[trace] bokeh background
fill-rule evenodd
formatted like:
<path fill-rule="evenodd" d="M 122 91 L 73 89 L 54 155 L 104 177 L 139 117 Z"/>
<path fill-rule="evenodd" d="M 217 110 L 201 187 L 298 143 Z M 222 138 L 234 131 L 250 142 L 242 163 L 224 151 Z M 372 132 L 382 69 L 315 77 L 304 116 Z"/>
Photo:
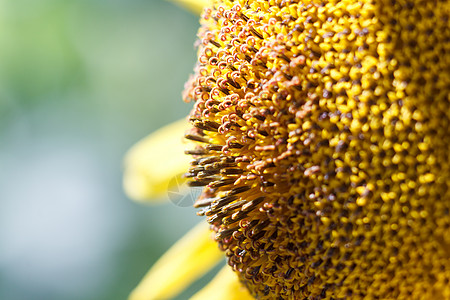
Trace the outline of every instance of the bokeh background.
<path fill-rule="evenodd" d="M 34 299 L 96 299 L 124 299 L 161 254 L 199 220 L 192 208 L 173 205 L 147 206 L 131 202 L 124 194 L 121 187 L 122 159 L 128 148 L 141 138 L 160 127 L 185 116 L 190 111 L 190 104 L 183 103 L 180 95 L 185 81 L 191 72 L 195 59 L 194 43 L 198 24 L 198 17 L 168 2 L 157 0 L 0 0 L 0 299 L 11 300 Z M 208 279 L 204 278 L 177 299 L 185 299 Z"/>

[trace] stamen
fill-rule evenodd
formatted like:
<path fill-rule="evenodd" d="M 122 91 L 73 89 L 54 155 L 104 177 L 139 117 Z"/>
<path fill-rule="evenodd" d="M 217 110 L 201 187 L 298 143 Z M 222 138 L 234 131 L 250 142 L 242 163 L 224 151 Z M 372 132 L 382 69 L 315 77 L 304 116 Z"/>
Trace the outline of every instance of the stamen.
<path fill-rule="evenodd" d="M 209 187 L 213 188 L 217 188 L 233 184 L 235 181 L 235 179 L 231 178 L 229 179 L 223 179 L 219 181 L 215 181 L 211 183 L 210 183 Z"/>
<path fill-rule="evenodd" d="M 187 139 L 194 141 L 205 143 L 209 143 L 209 140 L 206 138 L 198 135 L 190 134 L 186 134 L 185 137 Z"/>

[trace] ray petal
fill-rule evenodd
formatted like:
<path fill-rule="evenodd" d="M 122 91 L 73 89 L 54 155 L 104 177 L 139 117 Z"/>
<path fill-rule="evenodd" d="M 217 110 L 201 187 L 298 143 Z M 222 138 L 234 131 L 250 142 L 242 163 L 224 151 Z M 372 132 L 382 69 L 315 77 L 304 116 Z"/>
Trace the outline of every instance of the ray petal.
<path fill-rule="evenodd" d="M 218 263 L 223 257 L 223 253 L 218 249 L 217 245 L 211 237 L 211 233 L 207 224 L 202 222 L 191 230 L 181 239 L 170 248 L 154 265 L 131 294 L 128 300 L 144 300 L 169 299 L 175 296 L 185 289 L 190 284 L 208 271 Z"/>
<path fill-rule="evenodd" d="M 207 286 L 206 286 L 191 298 L 191 300 L 208 300 L 212 299 L 217 300 L 250 300 L 254 299 L 250 294 L 246 288 L 240 283 L 237 276 L 231 269 L 227 264 L 221 270 Z"/>
<path fill-rule="evenodd" d="M 188 128 L 188 122 L 184 119 L 179 121 L 172 123 L 160 129 L 141 140 L 130 149 L 126 155 L 124 164 L 125 164 L 123 183 L 126 194 L 132 199 L 138 201 L 167 199 L 167 192 L 171 185 L 179 184 L 182 174 L 188 170 L 190 157 L 184 154 L 185 145 L 182 138 L 185 132 Z"/>
<path fill-rule="evenodd" d="M 212 1 L 213 0 L 169 0 L 181 6 L 186 8 L 199 15 L 201 15 L 200 14 L 205 6 L 209 5 Z"/>

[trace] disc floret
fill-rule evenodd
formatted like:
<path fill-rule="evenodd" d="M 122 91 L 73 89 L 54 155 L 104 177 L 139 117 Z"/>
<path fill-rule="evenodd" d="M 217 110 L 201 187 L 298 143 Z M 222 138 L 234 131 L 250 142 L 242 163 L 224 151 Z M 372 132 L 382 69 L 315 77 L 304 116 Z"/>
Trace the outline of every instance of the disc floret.
<path fill-rule="evenodd" d="M 196 103 L 191 115 L 192 130 L 185 136 L 198 143 L 198 147 L 187 152 L 195 157 L 187 177 L 192 178 L 191 185 L 206 187 L 196 203 L 216 234 L 216 239 L 228 258 L 228 263 L 257 299 L 382 298 L 450 298 L 450 167 L 448 151 L 450 147 L 449 52 L 448 10 L 444 1 L 220 1 L 204 11 L 199 37 L 199 58 L 195 74 L 187 84 L 184 99 Z"/>

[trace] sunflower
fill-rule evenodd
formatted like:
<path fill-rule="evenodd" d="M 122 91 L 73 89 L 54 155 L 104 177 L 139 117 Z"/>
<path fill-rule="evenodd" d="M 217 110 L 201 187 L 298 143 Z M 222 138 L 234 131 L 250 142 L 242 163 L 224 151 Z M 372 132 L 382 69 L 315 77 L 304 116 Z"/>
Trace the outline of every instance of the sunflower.
<path fill-rule="evenodd" d="M 203 187 L 203 192 L 194 205 L 210 226 L 201 224 L 178 243 L 157 263 L 132 295 L 131 299 L 160 299 L 172 296 L 202 274 L 225 254 L 228 264 L 207 287 L 193 298 L 203 299 L 450 299 L 450 70 L 450 33 L 448 29 L 450 6 L 449 1 L 390 0 L 214 1 L 203 10 L 198 37 L 198 62 L 183 95 L 185 101 L 195 103 L 189 118 L 191 128 L 185 129 L 186 123 L 174 125 L 150 137 L 129 153 L 125 181 L 127 189 L 136 198 L 144 198 L 153 190 L 160 190 L 162 177 L 157 171 L 166 172 L 161 145 L 179 143 L 174 134 L 181 130 L 193 144 L 186 152 L 191 158 L 189 170 L 185 173 L 189 185 Z M 187 168 L 185 158 L 177 162 L 171 161 L 169 169 Z M 159 180 L 149 182 L 143 177 L 152 175 Z M 149 158 L 143 164 L 141 156 Z"/>

